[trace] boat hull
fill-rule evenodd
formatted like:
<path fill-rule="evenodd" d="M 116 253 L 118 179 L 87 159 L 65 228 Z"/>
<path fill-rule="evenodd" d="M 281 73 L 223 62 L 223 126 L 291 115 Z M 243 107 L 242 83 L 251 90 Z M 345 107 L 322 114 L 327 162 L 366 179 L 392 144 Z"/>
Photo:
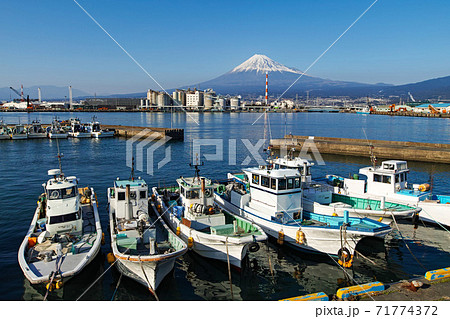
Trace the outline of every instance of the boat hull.
<path fill-rule="evenodd" d="M 365 217 L 377 219 L 382 218 L 388 222 L 392 221 L 392 215 L 394 215 L 396 219 L 411 218 L 415 213 L 419 213 L 421 209 L 413 209 L 402 211 L 398 211 L 386 209 L 387 210 L 365 209 L 360 209 L 352 207 L 341 207 L 325 205 L 303 198 L 304 210 L 310 212 L 330 216 L 344 216 L 344 211 L 348 211 L 350 217 L 354 217 L 361 218 Z"/>
<path fill-rule="evenodd" d="M 28 138 L 27 135 L 28 134 L 12 134 L 11 137 L 11 139 L 16 140 L 23 140 Z"/>
<path fill-rule="evenodd" d="M 326 254 L 333 257 L 337 257 L 342 248 L 341 237 L 345 236 L 349 245 L 346 246 L 352 256 L 359 241 L 364 238 L 370 236 L 383 238 L 390 232 L 390 228 L 378 232 L 352 231 L 347 230 L 344 235 L 341 229 L 334 229 L 326 227 L 310 226 L 286 224 L 281 224 L 258 216 L 256 212 L 252 212 L 248 211 L 246 206 L 242 209 L 223 199 L 220 195 L 216 194 L 215 199 L 217 204 L 224 209 L 234 214 L 245 218 L 261 226 L 266 233 L 277 240 L 281 231 L 284 235 L 283 242 L 297 249 L 309 252 Z M 305 239 L 301 244 L 297 239 L 298 230 L 304 233 Z"/>
<path fill-rule="evenodd" d="M 28 139 L 34 139 L 47 138 L 47 134 L 45 133 L 28 133 Z"/>
<path fill-rule="evenodd" d="M 180 219 L 179 219 L 168 210 L 168 208 L 158 195 L 157 190 L 153 189 L 154 194 L 157 198 L 157 203 L 161 205 L 162 213 L 162 217 L 170 228 L 171 228 L 175 233 L 178 227 L 180 230 L 179 237 L 188 244 L 190 237 L 193 241 L 192 250 L 203 257 L 218 260 L 230 264 L 239 269 L 242 268 L 242 261 L 248 253 L 249 246 L 258 241 L 262 241 L 267 239 L 267 235 L 262 232 L 261 235 L 237 237 L 230 237 L 219 235 L 213 235 L 195 230 L 183 224 Z M 155 204 L 152 203 L 153 208 L 156 209 Z"/>
<path fill-rule="evenodd" d="M 70 137 L 77 138 L 91 138 L 91 133 L 83 133 L 79 132 L 73 133 L 74 132 L 70 132 L 68 133 Z"/>
<path fill-rule="evenodd" d="M 113 131 L 103 131 L 101 132 L 92 132 L 91 135 L 94 138 L 106 138 L 115 136 Z"/>
<path fill-rule="evenodd" d="M 9 140 L 12 138 L 10 136 L 6 134 L 2 134 L 1 136 L 0 134 L 0 140 Z"/>
<path fill-rule="evenodd" d="M 120 272 L 124 275 L 130 278 L 147 287 L 148 287 L 147 279 L 152 289 L 156 290 L 162 281 L 170 272 L 174 267 L 176 258 L 172 258 L 161 261 L 149 262 L 142 262 L 142 268 L 139 261 L 118 260 L 115 265 Z"/>

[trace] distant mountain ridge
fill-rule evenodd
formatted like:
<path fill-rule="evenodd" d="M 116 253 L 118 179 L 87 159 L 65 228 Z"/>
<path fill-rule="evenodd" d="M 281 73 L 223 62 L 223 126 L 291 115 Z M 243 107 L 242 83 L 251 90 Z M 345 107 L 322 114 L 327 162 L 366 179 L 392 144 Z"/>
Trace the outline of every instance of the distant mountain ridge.
<path fill-rule="evenodd" d="M 426 80 L 420 82 L 401 85 L 394 85 L 381 83 L 373 84 L 325 79 L 311 76 L 293 67 L 288 67 L 262 54 L 256 54 L 228 72 L 213 79 L 196 84 L 165 90 L 170 93 L 174 90 L 191 88 L 204 89 L 211 88 L 220 94 L 251 96 L 263 96 L 265 91 L 265 73 L 269 72 L 269 95 L 278 96 L 290 88 L 285 94 L 286 98 L 293 97 L 297 94 L 305 96 L 308 90 L 311 96 L 346 96 L 353 97 L 374 96 L 407 95 L 410 91 L 416 99 L 450 99 L 450 76 Z M 41 86 L 42 100 L 55 99 L 62 99 L 69 94 L 67 87 L 47 86 Z M 146 98 L 146 92 L 105 95 L 96 97 L 121 98 Z M 8 88 L 10 87 L 0 88 L 0 100 L 9 100 L 10 96 L 14 99 L 19 97 Z M 37 85 L 24 89 L 24 95 L 29 94 L 31 99 L 37 99 Z M 89 93 L 73 88 L 73 98 L 82 98 L 93 97 Z"/>

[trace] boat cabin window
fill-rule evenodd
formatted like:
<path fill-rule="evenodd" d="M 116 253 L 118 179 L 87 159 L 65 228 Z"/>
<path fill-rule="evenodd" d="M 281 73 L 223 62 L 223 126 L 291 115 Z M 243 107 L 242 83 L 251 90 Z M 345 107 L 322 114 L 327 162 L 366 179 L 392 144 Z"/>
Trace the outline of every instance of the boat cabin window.
<path fill-rule="evenodd" d="M 399 163 L 397 166 L 398 170 L 406 170 L 407 168 L 407 163 Z"/>
<path fill-rule="evenodd" d="M 93 124 L 92 129 L 95 133 L 96 132 L 100 131 L 100 125 L 98 124 Z"/>
<path fill-rule="evenodd" d="M 189 199 L 198 199 L 199 197 L 199 190 L 191 190 L 186 192 L 186 198 Z"/>
<path fill-rule="evenodd" d="M 185 196 L 185 190 L 183 186 L 180 186 L 179 190 L 180 188 L 180 195 Z"/>
<path fill-rule="evenodd" d="M 144 199 L 147 198 L 147 192 L 145 191 L 140 191 L 140 199 Z"/>
<path fill-rule="evenodd" d="M 48 197 L 50 200 L 61 199 L 72 198 L 76 196 L 77 194 L 77 190 L 76 186 L 75 186 L 67 188 L 59 189 L 48 190 Z"/>
<path fill-rule="evenodd" d="M 407 179 L 407 173 L 405 172 L 400 174 L 400 178 L 401 182 L 405 182 Z"/>
<path fill-rule="evenodd" d="M 134 199 L 132 200 L 136 199 L 136 193 L 137 192 L 134 191 L 130 192 L 130 199 Z"/>
<path fill-rule="evenodd" d="M 300 177 L 299 179 L 298 177 L 294 179 L 295 184 L 295 188 L 300 188 Z M 308 169 L 309 171 L 309 168 Z"/>
<path fill-rule="evenodd" d="M 271 189 L 276 190 L 276 181 L 278 180 L 271 178 Z"/>
<path fill-rule="evenodd" d="M 383 165 L 383 169 L 390 170 L 395 170 L 395 166 L 394 164 L 384 163 Z"/>
<path fill-rule="evenodd" d="M 115 198 L 115 191 L 112 187 L 110 190 L 110 198 Z"/>
<path fill-rule="evenodd" d="M 259 175 L 256 174 L 252 174 L 252 183 L 255 184 L 259 185 Z"/>
<path fill-rule="evenodd" d="M 50 224 L 54 224 L 73 221 L 79 219 L 79 216 L 77 212 L 74 212 L 76 213 L 72 213 L 63 215 L 54 216 L 50 216 L 49 223 Z"/>
<path fill-rule="evenodd" d="M 268 187 L 269 187 L 269 178 L 264 176 L 261 176 L 261 186 Z"/>
<path fill-rule="evenodd" d="M 374 182 L 378 182 L 390 184 L 391 182 L 391 176 L 386 175 L 374 174 L 373 179 Z"/>
<path fill-rule="evenodd" d="M 294 189 L 294 179 L 292 178 L 288 178 L 287 183 L 287 189 Z"/>
<path fill-rule="evenodd" d="M 395 183 L 399 183 L 400 181 L 400 174 L 396 174 L 395 177 Z"/>
<path fill-rule="evenodd" d="M 286 190 L 287 188 L 287 180 L 285 179 L 279 179 L 278 184 L 278 190 Z"/>
<path fill-rule="evenodd" d="M 118 200 L 120 201 L 124 201 L 125 199 L 125 192 L 119 192 L 117 193 L 118 195 Z"/>

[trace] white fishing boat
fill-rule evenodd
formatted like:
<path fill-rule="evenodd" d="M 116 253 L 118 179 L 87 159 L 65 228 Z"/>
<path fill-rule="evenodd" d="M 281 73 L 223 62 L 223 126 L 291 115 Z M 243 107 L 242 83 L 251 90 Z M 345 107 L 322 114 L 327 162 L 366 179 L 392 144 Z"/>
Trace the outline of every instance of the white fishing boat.
<path fill-rule="evenodd" d="M 27 132 L 24 125 L 20 124 L 16 124 L 11 133 L 11 139 L 15 140 L 19 140 L 27 139 Z"/>
<path fill-rule="evenodd" d="M 367 218 L 359 218 L 349 217 L 347 212 L 344 217 L 329 216 L 303 211 L 302 201 L 301 175 L 297 169 L 275 169 L 272 164 L 255 168 L 244 169 L 242 173 L 234 174 L 228 173 L 228 180 L 219 187 L 215 195 L 215 201 L 221 208 L 234 214 L 245 218 L 260 226 L 270 236 L 277 239 L 279 244 L 285 243 L 295 248 L 315 253 L 323 253 L 333 257 L 338 257 L 340 263 L 347 267 L 351 265 L 356 246 L 360 240 L 366 237 L 377 237 L 384 238 L 392 229 L 388 226 Z"/>
<path fill-rule="evenodd" d="M 369 114 L 371 113 L 370 108 L 369 106 L 364 106 L 366 107 L 363 107 L 357 110 L 356 113 L 359 114 Z"/>
<path fill-rule="evenodd" d="M 198 165 L 194 165 L 196 172 L 195 177 L 177 179 L 177 186 L 170 187 L 152 188 L 156 207 L 159 213 L 167 223 L 188 245 L 196 253 L 204 257 L 223 261 L 239 269 L 242 267 L 242 261 L 247 255 L 249 251 L 256 252 L 259 248 L 258 242 L 266 240 L 267 236 L 259 226 L 240 217 L 229 213 L 220 209 L 214 205 L 214 191 L 219 185 L 204 177 L 200 177 Z"/>
<path fill-rule="evenodd" d="M 115 132 L 112 130 L 103 130 L 100 125 L 100 124 L 96 119 L 96 117 L 93 117 L 93 121 L 89 124 L 89 130 L 93 138 L 100 138 L 113 137 Z"/>
<path fill-rule="evenodd" d="M 40 122 L 41 121 L 35 120 L 34 120 L 28 130 L 27 134 L 29 139 L 47 138 L 47 133 Z"/>
<path fill-rule="evenodd" d="M 344 211 L 348 211 L 351 217 L 366 217 L 376 219 L 385 223 L 391 223 L 393 215 L 396 219 L 407 218 L 411 218 L 422 210 L 415 206 L 410 206 L 394 202 L 386 201 L 384 197 L 374 198 L 365 198 L 354 194 L 351 196 L 338 192 L 334 192 L 334 187 L 326 182 L 328 180 L 313 180 L 311 174 L 312 163 L 305 159 L 293 156 L 294 150 L 291 150 L 288 155 L 275 159 L 274 162 L 275 168 L 292 168 L 298 170 L 302 178 L 303 200 L 303 210 L 325 215 L 336 216 L 344 216 Z"/>
<path fill-rule="evenodd" d="M 174 268 L 175 260 L 187 252 L 187 245 L 169 229 L 160 218 L 149 215 L 148 210 L 148 186 L 144 180 L 132 178 L 128 180 L 116 180 L 113 187 L 108 189 L 109 218 L 112 252 L 116 260 L 115 266 L 125 275 L 148 287 L 153 293 L 168 273 Z"/>
<path fill-rule="evenodd" d="M 375 166 L 361 168 L 358 173 L 364 177 L 364 180 L 357 175 L 352 178 L 346 178 L 329 176 L 329 179 L 338 179 L 340 182 L 336 184 L 334 192 L 350 196 L 356 196 L 369 199 L 376 199 L 383 198 L 387 201 L 400 204 L 417 206 L 422 209 L 418 217 L 424 221 L 441 225 L 450 226 L 450 195 L 437 195 L 430 193 L 430 184 L 411 184 L 407 181 L 409 169 L 406 161 L 394 160 L 382 161 L 380 166 Z"/>
<path fill-rule="evenodd" d="M 19 264 L 26 278 L 33 284 L 46 283 L 48 291 L 54 287 L 58 288 L 62 286 L 63 280 L 67 280 L 81 272 L 94 258 L 100 250 L 102 238 L 102 232 L 98 213 L 96 196 L 92 188 L 79 188 L 77 177 L 65 177 L 60 169 L 52 169 L 47 172 L 52 178 L 43 184 L 44 192 L 39 198 L 37 207 L 28 231 L 19 249 L 18 258 Z"/>
<path fill-rule="evenodd" d="M 47 128 L 48 136 L 51 139 L 64 139 L 68 138 L 68 134 L 61 126 L 61 125 L 57 119 L 55 118 L 52 122 L 51 126 Z"/>
<path fill-rule="evenodd" d="M 83 125 L 79 119 L 77 118 L 73 118 L 69 120 L 70 122 L 70 130 L 68 133 L 69 136 L 75 138 L 89 138 L 91 137 L 91 133 L 88 126 Z"/>
<path fill-rule="evenodd" d="M 10 140 L 11 138 L 10 133 L 10 129 L 8 128 L 7 124 L 2 121 L 4 120 L 0 120 L 0 140 Z"/>

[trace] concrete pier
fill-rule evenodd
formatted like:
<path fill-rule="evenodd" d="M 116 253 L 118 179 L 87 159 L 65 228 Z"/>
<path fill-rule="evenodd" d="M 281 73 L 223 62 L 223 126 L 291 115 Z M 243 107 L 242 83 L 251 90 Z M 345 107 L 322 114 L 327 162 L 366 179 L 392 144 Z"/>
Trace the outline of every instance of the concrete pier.
<path fill-rule="evenodd" d="M 370 145 L 373 145 L 373 152 L 376 157 L 382 159 L 389 159 L 406 160 L 450 164 L 450 144 L 422 143 L 395 141 L 369 140 L 341 138 L 317 137 L 287 135 L 282 139 L 275 139 L 270 141 L 270 144 L 274 150 L 289 150 L 294 147 L 297 152 L 305 145 L 305 151 L 312 148 L 305 144 L 313 142 L 319 152 L 325 154 L 359 156 L 368 157 L 370 154 Z"/>
<path fill-rule="evenodd" d="M 145 130 L 149 130 L 141 138 L 145 138 L 150 136 L 156 133 L 158 138 L 170 137 L 171 140 L 182 141 L 184 140 L 184 129 L 177 129 L 154 127 L 140 127 L 132 126 L 110 125 L 106 125 L 102 124 L 102 128 L 113 130 L 115 130 L 117 136 L 128 138 L 136 135 Z"/>

